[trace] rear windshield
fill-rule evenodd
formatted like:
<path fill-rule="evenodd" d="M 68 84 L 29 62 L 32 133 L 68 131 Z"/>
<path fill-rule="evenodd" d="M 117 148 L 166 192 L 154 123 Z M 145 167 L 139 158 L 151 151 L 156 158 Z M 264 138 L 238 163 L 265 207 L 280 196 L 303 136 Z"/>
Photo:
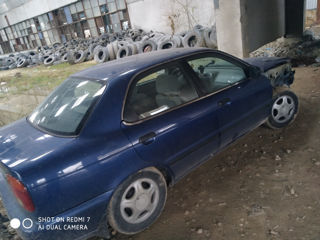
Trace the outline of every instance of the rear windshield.
<path fill-rule="evenodd" d="M 107 86 L 97 81 L 73 78 L 69 78 L 60 85 L 56 90 L 52 92 L 42 104 L 38 106 L 28 118 L 31 123 L 39 128 L 44 130 L 50 133 L 69 136 L 78 134 L 86 118 L 96 102 L 102 94 Z"/>

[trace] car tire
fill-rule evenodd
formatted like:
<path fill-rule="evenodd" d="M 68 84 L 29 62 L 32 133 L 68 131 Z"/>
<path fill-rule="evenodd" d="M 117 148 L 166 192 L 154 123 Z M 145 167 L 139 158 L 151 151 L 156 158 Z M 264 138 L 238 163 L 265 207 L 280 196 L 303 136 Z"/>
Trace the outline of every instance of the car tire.
<path fill-rule="evenodd" d="M 138 53 L 138 49 L 137 44 L 133 43 L 131 43 L 127 45 L 129 49 L 130 47 L 132 55 L 134 55 Z"/>
<path fill-rule="evenodd" d="M 100 47 L 98 51 L 97 49 L 95 56 L 94 54 L 94 60 L 98 63 L 102 63 L 108 61 L 109 57 L 107 48 L 105 47 L 101 47 L 101 49 Z"/>
<path fill-rule="evenodd" d="M 27 66 L 29 62 L 26 58 L 20 57 L 17 59 L 17 68 L 22 68 Z"/>
<path fill-rule="evenodd" d="M 139 47 L 139 53 L 143 53 L 155 51 L 157 50 L 157 46 L 156 42 L 150 39 L 143 41 L 141 45 Z"/>
<path fill-rule="evenodd" d="M 110 60 L 114 60 L 116 58 L 116 54 L 115 54 L 111 43 L 107 45 L 107 47 L 109 58 Z"/>
<path fill-rule="evenodd" d="M 158 50 L 168 49 L 173 48 L 177 48 L 177 44 L 175 40 L 174 42 L 174 39 L 170 38 L 169 38 L 159 41 L 158 48 Z"/>
<path fill-rule="evenodd" d="M 211 36 L 215 34 L 217 33 L 215 33 L 213 28 L 206 28 L 204 31 L 203 35 L 204 37 L 205 44 L 208 48 L 215 49 L 217 48 L 217 46 L 216 42 L 213 41 L 214 37 Z"/>
<path fill-rule="evenodd" d="M 183 45 L 185 48 L 194 47 L 203 47 L 205 46 L 204 39 L 202 35 L 199 31 L 190 31 L 184 36 L 182 41 Z"/>
<path fill-rule="evenodd" d="M 84 62 L 86 60 L 87 56 L 87 50 L 80 50 L 76 52 L 74 56 L 75 58 L 74 62 L 75 64 Z"/>
<path fill-rule="evenodd" d="M 142 231 L 150 226 L 160 215 L 165 205 L 167 194 L 167 185 L 164 176 L 155 168 L 151 167 L 149 168 L 143 169 L 127 178 L 124 182 L 120 184 L 114 193 L 109 203 L 107 211 L 108 215 L 108 222 L 113 229 L 123 234 L 131 235 Z"/>
<path fill-rule="evenodd" d="M 62 56 L 61 61 L 64 62 L 68 62 L 68 53 L 66 53 Z"/>
<path fill-rule="evenodd" d="M 132 48 L 131 48 L 128 45 L 120 47 L 117 53 L 117 59 L 123 58 L 129 56 L 133 55 L 132 54 Z"/>
<path fill-rule="evenodd" d="M 268 118 L 266 123 L 268 127 L 272 128 L 273 129 L 279 129 L 287 126 L 293 122 L 297 115 L 299 107 L 299 103 L 298 98 L 294 92 L 287 90 L 275 94 L 273 98 L 270 116 Z"/>
<path fill-rule="evenodd" d="M 44 60 L 44 64 L 45 66 L 49 66 L 53 65 L 53 64 L 56 60 L 54 55 L 52 55 L 50 56 Z"/>
<path fill-rule="evenodd" d="M 116 58 L 118 50 L 119 50 L 118 43 L 117 39 L 116 41 L 115 41 L 111 43 L 112 47 L 115 57 Z"/>

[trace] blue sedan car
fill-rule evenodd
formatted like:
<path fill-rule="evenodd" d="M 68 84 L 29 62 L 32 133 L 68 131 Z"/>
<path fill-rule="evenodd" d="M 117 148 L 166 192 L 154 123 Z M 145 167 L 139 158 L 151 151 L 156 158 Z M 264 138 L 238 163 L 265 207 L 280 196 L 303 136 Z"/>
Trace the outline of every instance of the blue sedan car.
<path fill-rule="evenodd" d="M 298 109 L 298 98 L 293 92 L 283 87 L 292 84 L 294 75 L 288 59 L 270 58 L 241 60 L 222 52 L 201 48 L 190 48 L 158 51 L 129 57 L 95 66 L 73 75 L 65 81 L 38 107 L 27 117 L 0 129 L 0 193 L 13 226 L 22 238 L 31 240 L 84 239 L 94 236 L 108 238 L 110 228 L 124 234 L 135 234 L 150 226 L 158 218 L 166 202 L 167 186 L 172 185 L 202 163 L 251 130 L 264 123 L 273 128 L 283 128 L 294 120 Z"/>

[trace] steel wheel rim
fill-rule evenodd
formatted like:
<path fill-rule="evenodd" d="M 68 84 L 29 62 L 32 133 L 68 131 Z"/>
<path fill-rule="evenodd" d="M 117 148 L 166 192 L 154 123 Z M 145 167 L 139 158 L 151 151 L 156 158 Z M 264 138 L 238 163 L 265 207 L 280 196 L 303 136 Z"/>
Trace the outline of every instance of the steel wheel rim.
<path fill-rule="evenodd" d="M 275 122 L 279 123 L 283 123 L 286 122 L 291 119 L 294 113 L 295 109 L 295 103 L 292 97 L 288 96 L 289 95 L 285 95 L 277 98 L 272 107 L 272 116 Z"/>
<path fill-rule="evenodd" d="M 135 224 L 140 223 L 144 221 L 150 217 L 154 212 L 159 202 L 159 194 L 160 196 L 159 188 L 155 181 L 151 179 L 147 178 L 141 178 L 131 183 L 125 191 L 122 197 L 120 205 L 121 217 L 122 215 L 123 219 L 129 223 Z"/>

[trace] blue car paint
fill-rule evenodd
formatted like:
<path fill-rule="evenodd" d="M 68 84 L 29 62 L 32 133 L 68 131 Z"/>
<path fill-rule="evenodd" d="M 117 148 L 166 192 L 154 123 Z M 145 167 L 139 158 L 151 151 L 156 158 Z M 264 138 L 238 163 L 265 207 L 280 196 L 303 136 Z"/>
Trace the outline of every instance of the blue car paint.
<path fill-rule="evenodd" d="M 113 192 L 120 183 L 130 175 L 149 166 L 155 166 L 166 172 L 173 183 L 202 162 L 231 142 L 258 125 L 268 116 L 272 97 L 272 88 L 269 80 L 261 75 L 255 79 L 250 79 L 235 87 L 210 96 L 136 125 L 126 125 L 121 118 L 123 105 L 128 86 L 135 75 L 151 67 L 190 55 L 205 53 L 213 53 L 223 55 L 231 59 L 235 58 L 227 54 L 202 48 L 167 50 L 135 56 L 91 67 L 72 76 L 78 77 L 103 80 L 107 83 L 107 88 L 90 115 L 78 136 L 74 137 L 53 136 L 33 127 L 25 118 L 0 129 L 0 165 L 4 172 L 9 172 L 23 182 L 28 189 L 36 207 L 35 212 L 29 213 L 20 206 L 10 192 L 4 180 L 0 192 L 10 217 L 29 218 L 37 222 L 37 217 L 68 216 L 75 216 L 91 217 L 90 229 L 86 231 L 77 231 L 67 235 L 64 231 L 42 232 L 35 228 L 30 230 L 20 229 L 20 235 L 25 239 L 79 239 L 85 236 L 99 235 L 99 225 L 106 223 L 106 207 Z M 151 131 L 157 133 L 153 143 L 146 145 L 139 142 L 139 137 Z M 219 107 L 218 100 L 232 93 L 231 105 Z M 235 59 L 248 68 L 251 66 L 242 60 Z M 226 119 L 234 119 L 227 124 L 223 124 Z"/>
<path fill-rule="evenodd" d="M 289 58 L 277 57 L 259 57 L 255 58 L 247 58 L 243 60 L 255 66 L 259 67 L 262 72 L 265 72 L 271 69 L 284 64 L 286 63 L 290 63 L 290 59 Z"/>

